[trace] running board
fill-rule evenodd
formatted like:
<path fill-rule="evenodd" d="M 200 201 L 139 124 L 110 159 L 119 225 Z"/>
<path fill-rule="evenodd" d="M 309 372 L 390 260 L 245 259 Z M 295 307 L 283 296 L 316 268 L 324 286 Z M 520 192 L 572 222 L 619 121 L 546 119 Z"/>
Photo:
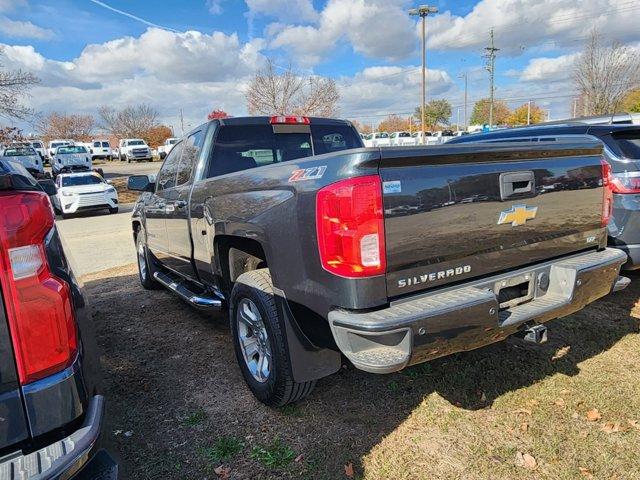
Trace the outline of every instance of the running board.
<path fill-rule="evenodd" d="M 189 287 L 187 282 L 183 280 L 177 280 L 163 272 L 157 271 L 152 275 L 158 282 L 176 294 L 192 306 L 200 309 L 213 310 L 222 310 L 224 300 L 221 294 L 217 294 L 213 292 L 201 294 L 193 292 Z"/>

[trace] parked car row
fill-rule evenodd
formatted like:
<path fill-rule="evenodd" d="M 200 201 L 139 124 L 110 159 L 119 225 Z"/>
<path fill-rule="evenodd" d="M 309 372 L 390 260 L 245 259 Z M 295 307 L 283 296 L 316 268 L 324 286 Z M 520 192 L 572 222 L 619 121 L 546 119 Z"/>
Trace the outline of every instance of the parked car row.
<path fill-rule="evenodd" d="M 461 136 L 468 134 L 464 131 L 454 132 L 451 130 L 441 130 L 443 131 L 431 132 L 425 131 L 424 136 L 422 131 L 412 133 L 405 131 L 399 131 L 390 133 L 384 132 L 375 132 L 365 135 L 361 134 L 361 137 L 366 147 L 404 146 L 419 145 L 436 145 L 444 143 L 449 140 Z"/>

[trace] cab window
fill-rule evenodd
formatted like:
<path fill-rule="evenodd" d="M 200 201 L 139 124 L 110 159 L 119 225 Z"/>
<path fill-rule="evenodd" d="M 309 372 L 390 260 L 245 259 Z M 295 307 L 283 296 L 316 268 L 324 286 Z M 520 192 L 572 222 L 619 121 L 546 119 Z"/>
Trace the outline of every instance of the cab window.
<path fill-rule="evenodd" d="M 156 193 L 160 192 L 160 191 L 175 187 L 176 183 L 176 176 L 179 165 L 183 145 L 182 142 L 176 145 L 167 156 L 158 174 L 156 184 Z"/>

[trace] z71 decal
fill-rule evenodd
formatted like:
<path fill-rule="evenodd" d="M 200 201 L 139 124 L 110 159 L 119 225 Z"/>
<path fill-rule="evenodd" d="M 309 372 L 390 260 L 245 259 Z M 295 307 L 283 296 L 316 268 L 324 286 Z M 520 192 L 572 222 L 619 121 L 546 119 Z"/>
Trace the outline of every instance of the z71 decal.
<path fill-rule="evenodd" d="M 322 178 L 325 172 L 326 172 L 327 166 L 320 166 L 318 167 L 313 167 L 305 169 L 298 169 L 293 171 L 291 176 L 287 182 L 294 182 L 308 180 L 313 180 Z"/>

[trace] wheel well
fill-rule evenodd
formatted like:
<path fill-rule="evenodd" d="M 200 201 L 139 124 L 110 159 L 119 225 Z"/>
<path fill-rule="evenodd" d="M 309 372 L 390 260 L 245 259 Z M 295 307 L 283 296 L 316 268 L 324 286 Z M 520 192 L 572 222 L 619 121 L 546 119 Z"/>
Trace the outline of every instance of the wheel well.
<path fill-rule="evenodd" d="M 226 236 L 222 236 L 216 239 L 216 251 L 220 269 L 224 283 L 225 289 L 229 292 L 237 278 L 242 274 L 251 271 L 263 268 L 267 268 L 266 256 L 260 243 L 255 240 L 240 237 Z"/>

